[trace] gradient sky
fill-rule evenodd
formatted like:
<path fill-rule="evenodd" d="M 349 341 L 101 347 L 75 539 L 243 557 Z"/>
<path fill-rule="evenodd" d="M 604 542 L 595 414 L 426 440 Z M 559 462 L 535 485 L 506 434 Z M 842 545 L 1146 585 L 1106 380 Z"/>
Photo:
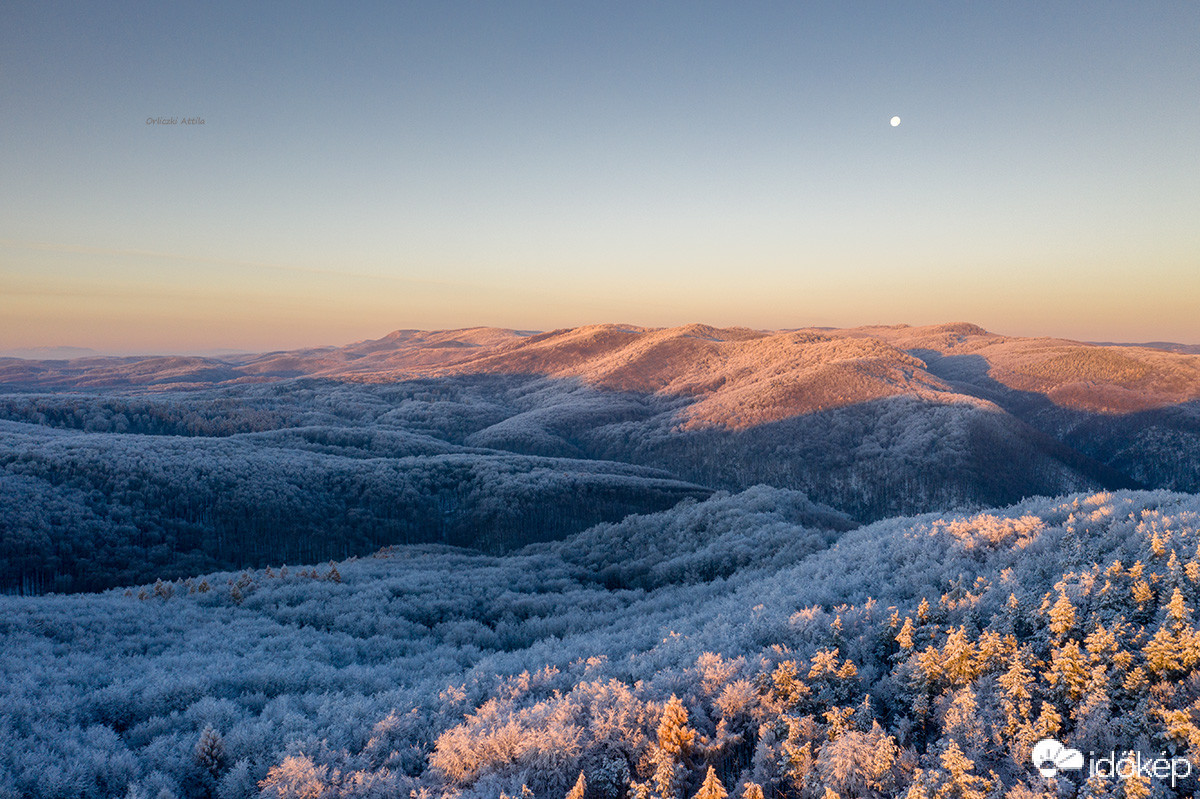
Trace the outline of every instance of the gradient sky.
<path fill-rule="evenodd" d="M 394 329 L 486 325 L 543 329 L 606 321 L 660 326 L 696 321 L 764 328 L 969 320 L 999 332 L 1103 340 L 1200 340 L 1200 3 L 479 3 L 333 4 L 216 2 L 69 4 L 7 1 L 0 6 L 0 349 L 73 344 L 112 353 L 282 348 L 375 338 Z M 203 126 L 145 124 L 159 117 L 203 117 Z"/>

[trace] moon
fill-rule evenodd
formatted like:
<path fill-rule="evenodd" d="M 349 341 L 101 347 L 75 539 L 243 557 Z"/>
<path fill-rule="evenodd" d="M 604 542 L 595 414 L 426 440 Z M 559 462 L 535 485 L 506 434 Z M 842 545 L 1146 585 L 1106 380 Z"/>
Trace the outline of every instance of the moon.
<path fill-rule="evenodd" d="M 890 120 L 890 124 L 892 127 L 896 127 L 900 125 L 901 120 L 899 116 L 893 116 Z"/>

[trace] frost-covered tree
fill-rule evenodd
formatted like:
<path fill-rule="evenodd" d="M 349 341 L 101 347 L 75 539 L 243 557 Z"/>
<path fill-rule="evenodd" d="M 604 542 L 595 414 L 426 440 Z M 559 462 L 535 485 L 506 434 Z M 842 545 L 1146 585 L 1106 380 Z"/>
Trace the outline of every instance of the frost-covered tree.
<path fill-rule="evenodd" d="M 566 799 L 584 799 L 586 792 L 586 781 L 584 773 L 581 770 L 576 781 L 571 789 L 566 793 Z"/>
<path fill-rule="evenodd" d="M 719 779 L 714 768 L 710 765 L 706 773 L 705 779 L 696 794 L 694 795 L 695 799 L 726 799 L 728 793 Z"/>
<path fill-rule="evenodd" d="M 688 726 L 688 712 L 680 699 L 673 694 L 664 706 L 657 730 L 657 746 L 651 758 L 654 766 L 653 779 L 659 799 L 675 799 L 681 796 L 690 763 L 690 757 L 697 732 Z"/>
<path fill-rule="evenodd" d="M 209 725 L 204 728 L 195 747 L 194 756 L 197 764 L 212 778 L 216 778 L 223 768 L 225 756 L 224 751 L 224 742 L 216 729 Z"/>

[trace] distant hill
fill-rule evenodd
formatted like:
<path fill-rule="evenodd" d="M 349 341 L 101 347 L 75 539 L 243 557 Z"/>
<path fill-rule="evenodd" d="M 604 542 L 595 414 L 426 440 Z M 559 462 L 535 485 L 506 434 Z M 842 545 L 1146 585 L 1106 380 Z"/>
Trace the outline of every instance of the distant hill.
<path fill-rule="evenodd" d="M 90 348 L 62 346 L 46 347 L 20 348 L 0 351 L 0 358 L 17 358 L 35 360 L 65 360 L 98 355 L 96 351 Z"/>
<path fill-rule="evenodd" d="M 74 388 L 197 387 L 309 377 L 378 382 L 450 375 L 499 374 L 579 378 L 588 384 L 608 389 L 694 398 L 687 418 L 693 423 L 738 428 L 799 414 L 897 395 L 921 396 L 966 394 L 989 401 L 1006 390 L 1038 394 L 1060 407 L 1103 413 L 1127 413 L 1200 400 L 1200 356 L 1184 345 L 1114 345 L 998 335 L 966 323 L 919 327 L 904 326 L 770 331 L 690 325 L 660 329 L 614 324 L 594 325 L 542 333 L 491 328 L 434 331 L 398 330 L 382 338 L 335 347 L 213 357 L 183 356 L 53 358 L 0 363 L 0 385 L 16 388 Z"/>
<path fill-rule="evenodd" d="M 1137 347 L 1143 348 L 1156 349 L 1178 353 L 1200 355 L 1200 344 L 1186 344 L 1171 342 L 1115 343 L 1117 342 L 1088 342 L 1100 346 Z"/>
<path fill-rule="evenodd" d="M 96 588 L 148 575 L 181 576 L 203 568 L 255 566 L 283 559 L 342 557 L 391 543 L 439 542 L 500 551 L 577 532 L 592 524 L 669 507 L 680 500 L 762 484 L 797 491 L 862 523 L 902 514 L 1008 504 L 1030 496 L 1134 487 L 1200 492 L 1200 356 L 1157 349 L 1002 336 L 973 325 L 771 331 L 691 325 L 659 329 L 609 323 L 540 333 L 490 328 L 437 331 L 403 330 L 346 346 L 247 355 L 0 360 L 0 514 L 2 583 L 19 590 Z"/>

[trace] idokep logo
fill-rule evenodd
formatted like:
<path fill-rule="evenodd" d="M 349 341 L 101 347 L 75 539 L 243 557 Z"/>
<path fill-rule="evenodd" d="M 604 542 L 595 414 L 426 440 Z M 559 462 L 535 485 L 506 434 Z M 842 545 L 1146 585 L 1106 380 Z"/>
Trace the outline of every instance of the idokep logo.
<path fill-rule="evenodd" d="M 1056 739 L 1048 738 L 1038 742 L 1032 750 L 1032 759 L 1035 766 L 1044 777 L 1053 778 L 1061 771 L 1077 771 L 1083 768 L 1084 760 L 1082 752 L 1067 747 Z"/>
<path fill-rule="evenodd" d="M 1172 757 L 1146 758 L 1141 752 L 1129 751 L 1119 755 L 1115 750 L 1104 756 L 1096 757 L 1096 753 L 1090 752 L 1087 777 L 1127 780 L 1136 776 L 1151 780 L 1169 780 L 1171 787 L 1175 788 L 1179 780 L 1189 778 L 1192 773 L 1192 761 L 1183 757 Z M 1053 778 L 1065 771 L 1078 771 L 1084 768 L 1084 757 L 1081 751 L 1068 747 L 1057 739 L 1048 738 L 1040 741 L 1033 747 L 1031 760 L 1041 775 L 1047 778 Z"/>

